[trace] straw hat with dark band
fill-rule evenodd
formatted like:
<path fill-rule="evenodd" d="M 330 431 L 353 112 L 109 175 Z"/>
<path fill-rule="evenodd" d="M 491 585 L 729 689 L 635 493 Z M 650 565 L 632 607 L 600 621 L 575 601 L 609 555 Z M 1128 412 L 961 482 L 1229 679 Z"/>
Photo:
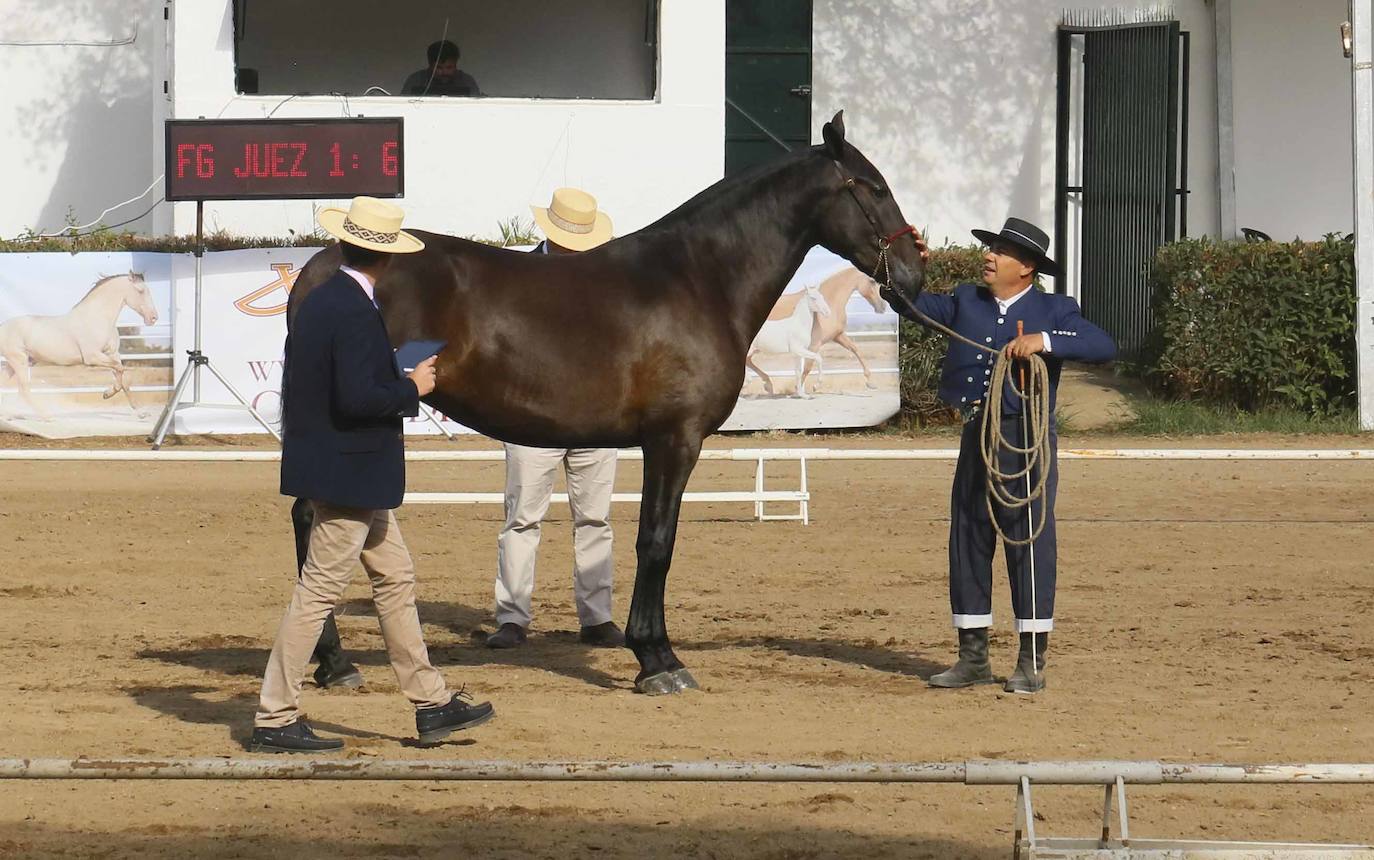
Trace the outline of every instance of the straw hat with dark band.
<path fill-rule="evenodd" d="M 376 251 L 392 253 L 411 253 L 424 249 L 424 242 L 400 229 L 404 216 L 403 210 L 392 204 L 369 196 L 360 196 L 353 199 L 347 211 L 337 208 L 324 208 L 317 216 L 321 229 L 343 242 Z"/>
<path fill-rule="evenodd" d="M 553 194 L 552 201 L 547 208 L 530 206 L 535 220 L 551 242 L 561 247 L 575 251 L 585 251 L 600 245 L 611 239 L 613 235 L 613 227 L 609 216 L 598 210 L 596 198 L 586 192 L 571 188 L 559 188 Z"/>

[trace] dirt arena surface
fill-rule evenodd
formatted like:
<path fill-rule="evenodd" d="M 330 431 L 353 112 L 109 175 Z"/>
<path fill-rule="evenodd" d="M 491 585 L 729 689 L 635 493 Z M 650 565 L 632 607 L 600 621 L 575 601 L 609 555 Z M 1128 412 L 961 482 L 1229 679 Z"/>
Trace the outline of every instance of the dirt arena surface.
<path fill-rule="evenodd" d="M 473 636 L 490 628 L 498 507 L 410 507 L 399 515 L 420 572 L 420 611 L 433 656 L 449 680 L 496 704 L 497 720 L 435 750 L 413 748 L 414 722 L 386 663 L 362 576 L 348 592 L 340 627 L 368 682 L 360 693 L 326 693 L 307 687 L 304 703 L 318 729 L 347 739 L 346 758 L 872 761 L 1142 758 L 1215 762 L 1369 761 L 1374 758 L 1374 576 L 1374 463 L 1068 462 L 1061 464 L 1059 602 L 1044 695 L 1014 698 L 995 688 L 935 692 L 922 679 L 953 658 L 945 580 L 950 462 L 824 462 L 811 464 L 812 524 L 753 522 L 747 505 L 686 505 L 668 595 L 669 631 L 704 691 L 657 699 L 631 692 L 636 665 L 630 653 L 579 647 L 570 585 L 571 539 L 566 509 L 556 507 L 545 527 L 530 644 L 514 652 L 488 652 Z M 6 635 L 0 640 L 1 757 L 244 756 L 262 667 L 294 580 L 287 500 L 277 496 L 275 464 L 0 462 L 0 615 Z M 0 857 L 434 857 L 1001 858 L 1009 855 L 1014 790 L 952 786 L 388 783 L 31 782 L 0 783 Z M 1137 836 L 1374 842 L 1374 789 L 1344 786 L 1132 788 L 1132 833 Z M 1097 788 L 1041 788 L 1036 795 L 1042 834 L 1092 836 L 1101 802 Z M 1066 437 L 1062 447 L 1363 447 L 1366 439 L 1327 437 L 1188 440 Z M 500 463 L 417 463 L 410 468 L 411 490 L 496 490 L 502 485 Z M 713 438 L 709 446 L 952 447 L 953 436 Z M 618 504 L 616 614 L 623 622 L 632 583 L 635 508 Z M 691 488 L 748 489 L 752 464 L 703 462 Z M 998 578 L 993 658 L 1008 673 L 1015 650 L 1004 579 Z M 623 463 L 619 487 L 636 486 L 639 463 Z M 99 440 L 79 447 L 142 447 L 136 440 Z M 769 466 L 783 487 L 796 465 Z M 219 449 L 263 443 L 219 439 Z"/>

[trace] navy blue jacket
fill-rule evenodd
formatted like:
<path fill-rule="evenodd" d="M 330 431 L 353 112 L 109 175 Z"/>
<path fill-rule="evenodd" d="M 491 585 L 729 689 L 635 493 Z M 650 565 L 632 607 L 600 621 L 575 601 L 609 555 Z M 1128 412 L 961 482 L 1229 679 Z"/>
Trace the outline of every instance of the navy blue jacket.
<path fill-rule="evenodd" d="M 1025 334 L 1043 332 L 1049 335 L 1051 352 L 1040 354 L 1047 364 L 1050 380 L 1052 409 L 1057 397 L 1057 388 L 1063 361 L 1105 362 L 1115 358 L 1116 347 L 1109 334 L 1082 317 L 1077 302 L 1071 298 L 1032 289 L 1013 304 L 1005 316 L 999 314 L 997 302 L 986 287 L 962 283 L 950 294 L 920 293 L 915 304 L 925 314 L 971 340 L 999 350 L 1017 336 L 1017 320 L 1023 321 Z M 943 367 L 938 394 L 943 401 L 955 408 L 967 410 L 986 399 L 992 364 L 996 357 L 951 339 Z M 1003 392 L 1003 414 L 1020 414 L 1022 404 L 1009 388 Z"/>
<path fill-rule="evenodd" d="M 401 505 L 405 483 L 403 417 L 418 415 L 419 401 L 416 385 L 399 373 L 381 315 L 358 283 L 341 270 L 306 296 L 295 316 L 286 344 L 286 359 L 283 372 L 283 446 L 280 489 L 283 494 L 339 506 L 369 509 L 391 509 Z"/>

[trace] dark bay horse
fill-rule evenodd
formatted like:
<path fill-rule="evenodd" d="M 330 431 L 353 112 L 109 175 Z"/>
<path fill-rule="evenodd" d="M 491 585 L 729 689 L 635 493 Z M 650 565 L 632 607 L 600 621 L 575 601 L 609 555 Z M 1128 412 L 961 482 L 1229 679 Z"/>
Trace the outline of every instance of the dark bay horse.
<path fill-rule="evenodd" d="M 375 290 L 393 344 L 424 338 L 448 341 L 437 363 L 437 388 L 425 401 L 448 416 L 488 436 L 523 445 L 554 447 L 642 447 L 644 480 L 636 548 L 638 564 L 625 641 L 641 665 L 636 688 L 649 693 L 675 692 L 696 685 L 670 646 L 664 615 L 665 586 L 674 546 L 681 498 L 706 436 L 717 430 L 734 408 L 744 379 L 746 350 L 810 247 L 821 245 L 887 282 L 906 299 L 914 299 L 924 281 L 923 263 L 906 221 L 879 171 L 845 139 L 842 112 L 823 127 L 823 143 L 714 184 L 655 223 L 590 251 L 569 255 L 522 254 L 440 234 L 412 231 L 427 244 L 420 253 L 395 256 Z M 320 251 L 306 264 L 289 298 L 288 325 L 302 299 L 339 267 L 337 246 Z M 339 648 L 331 622 L 321 640 L 321 651 Z M 308 524 L 298 501 L 295 518 L 300 541 Z"/>

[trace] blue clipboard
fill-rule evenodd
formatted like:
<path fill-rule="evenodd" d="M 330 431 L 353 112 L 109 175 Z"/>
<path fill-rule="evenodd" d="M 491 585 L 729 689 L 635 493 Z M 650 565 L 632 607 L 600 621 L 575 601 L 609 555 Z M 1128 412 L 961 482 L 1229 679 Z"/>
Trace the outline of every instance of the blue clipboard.
<path fill-rule="evenodd" d="M 432 340 L 409 341 L 394 351 L 397 370 L 403 375 L 409 374 L 422 362 L 441 351 L 446 344 L 446 341 Z"/>

